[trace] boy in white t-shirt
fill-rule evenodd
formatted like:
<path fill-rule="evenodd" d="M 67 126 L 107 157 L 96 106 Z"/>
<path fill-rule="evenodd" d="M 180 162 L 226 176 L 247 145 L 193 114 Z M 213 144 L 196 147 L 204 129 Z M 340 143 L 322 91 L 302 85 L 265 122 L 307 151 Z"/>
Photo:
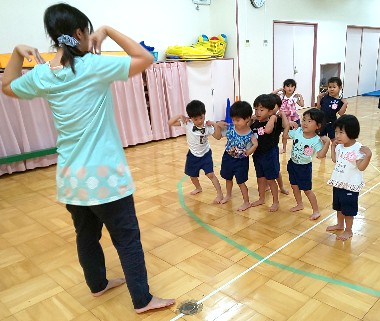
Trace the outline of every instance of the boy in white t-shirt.
<path fill-rule="evenodd" d="M 171 126 L 183 126 L 186 130 L 186 136 L 189 149 L 186 159 L 185 170 L 185 174 L 189 176 L 196 189 L 189 194 L 194 195 L 203 191 L 199 181 L 199 173 L 201 169 L 205 172 L 206 176 L 210 179 L 218 193 L 213 203 L 220 204 L 223 199 L 223 195 L 218 178 L 215 176 L 213 167 L 212 152 L 208 140 L 209 135 L 216 137 L 220 137 L 221 128 L 213 121 L 205 121 L 205 114 L 206 112 L 204 103 L 198 100 L 192 100 L 186 107 L 187 117 L 183 115 L 178 115 L 171 118 L 167 123 Z"/>
<path fill-rule="evenodd" d="M 363 176 L 363 172 L 369 164 L 372 154 L 370 149 L 356 141 L 360 132 L 360 126 L 356 117 L 352 115 L 343 115 L 334 122 L 335 135 L 335 139 L 332 145 L 332 151 L 331 156 L 335 166 L 328 184 L 333 186 L 333 209 L 337 211 L 337 224 L 327 227 L 327 231 L 345 230 L 342 234 L 337 236 L 337 239 L 344 241 L 352 237 L 352 228 L 354 216 L 356 216 L 358 211 L 358 198 L 359 192 L 364 185 Z"/>

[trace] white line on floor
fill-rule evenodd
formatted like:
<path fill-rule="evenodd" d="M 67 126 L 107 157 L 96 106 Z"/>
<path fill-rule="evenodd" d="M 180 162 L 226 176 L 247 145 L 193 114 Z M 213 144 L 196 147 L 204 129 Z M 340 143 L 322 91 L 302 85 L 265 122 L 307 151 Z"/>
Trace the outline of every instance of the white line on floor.
<path fill-rule="evenodd" d="M 298 239 L 313 229 L 332 217 L 337 212 L 335 211 L 329 215 L 303 232 L 276 250 L 241 273 L 223 285 L 216 289 L 206 296 L 197 302 L 198 305 L 202 303 L 234 282 L 262 263 L 264 262 L 277 253 Z M 363 196 L 368 193 L 379 185 L 380 185 L 380 182 L 379 182 L 373 186 L 359 196 L 359 198 Z M 181 313 L 169 321 L 173 321 L 177 320 L 185 315 Z M 380 172 L 376 167 L 370 164 L 375 168 Z"/>

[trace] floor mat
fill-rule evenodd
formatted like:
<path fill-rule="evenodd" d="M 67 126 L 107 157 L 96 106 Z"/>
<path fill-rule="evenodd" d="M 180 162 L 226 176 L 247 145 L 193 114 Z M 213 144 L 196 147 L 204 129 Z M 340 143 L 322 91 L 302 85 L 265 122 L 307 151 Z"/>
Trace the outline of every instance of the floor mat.
<path fill-rule="evenodd" d="M 362 96 L 373 96 L 380 97 L 380 90 L 376 90 L 378 91 L 374 91 L 362 94 Z"/>

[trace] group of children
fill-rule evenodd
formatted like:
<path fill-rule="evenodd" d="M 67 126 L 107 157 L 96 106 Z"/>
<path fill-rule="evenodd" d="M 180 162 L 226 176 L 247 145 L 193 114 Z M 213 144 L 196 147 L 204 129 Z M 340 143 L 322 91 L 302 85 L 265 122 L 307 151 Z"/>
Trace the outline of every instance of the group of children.
<path fill-rule="evenodd" d="M 345 115 L 348 102 L 340 97 L 342 83 L 339 77 L 331 77 L 328 82 L 328 91 L 318 95 L 316 108 L 309 109 L 304 112 L 301 121 L 297 111 L 297 105 L 303 107 L 304 103 L 302 95 L 295 93 L 296 83 L 293 79 L 284 80 L 283 88 L 274 91 L 270 94 L 259 95 L 255 100 L 252 107 L 247 101 L 237 101 L 230 108 L 232 123 L 205 121 L 205 105 L 197 100 L 191 101 L 186 108 L 188 116 L 179 115 L 169 119 L 169 125 L 185 126 L 189 149 L 186 160 L 185 172 L 191 179 L 195 187 L 191 194 L 196 194 L 202 191 L 198 178 L 200 170 L 204 170 L 206 175 L 212 182 L 217 192 L 214 203 L 222 204 L 231 200 L 234 176 L 243 197 L 243 203 L 237 211 L 244 211 L 251 207 L 259 206 L 265 204 L 265 192 L 269 189 L 272 195 L 272 204 L 269 208 L 270 213 L 279 210 L 279 191 L 288 194 L 284 186 L 280 170 L 279 154 L 285 152 L 288 138 L 293 140 L 291 156 L 287 164 L 289 179 L 296 202 L 295 206 L 289 209 L 293 213 L 304 209 L 301 192 L 304 192 L 312 207 L 311 221 L 320 217 L 317 199 L 312 190 L 312 161 L 314 154 L 318 158 L 325 158 L 331 144 L 331 157 L 335 165 L 329 184 L 333 186 L 333 209 L 337 211 L 337 224 L 327 227 L 327 231 L 344 230 L 343 234 L 336 236 L 340 240 L 346 240 L 352 237 L 353 217 L 358 213 L 358 194 L 363 185 L 363 172 L 367 167 L 372 155 L 370 149 L 356 142 L 360 131 L 360 124 L 354 115 Z M 226 182 L 226 195 L 223 194 L 220 184 L 213 171 L 213 162 L 208 138 L 209 134 L 218 139 L 226 137 L 226 145 L 222 160 L 220 174 Z M 250 154 L 253 159 L 257 180 L 259 199 L 250 203 L 247 184 Z M 278 146 L 281 133 L 283 133 L 281 151 Z"/>

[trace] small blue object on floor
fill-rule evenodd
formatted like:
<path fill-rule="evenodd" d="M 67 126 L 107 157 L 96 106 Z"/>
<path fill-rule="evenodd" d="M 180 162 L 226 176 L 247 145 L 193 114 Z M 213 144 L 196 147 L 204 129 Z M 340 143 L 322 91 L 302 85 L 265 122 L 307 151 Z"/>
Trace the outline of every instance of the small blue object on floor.
<path fill-rule="evenodd" d="M 374 91 L 362 94 L 362 96 L 373 96 L 380 97 L 380 90 L 376 90 L 378 91 Z"/>

